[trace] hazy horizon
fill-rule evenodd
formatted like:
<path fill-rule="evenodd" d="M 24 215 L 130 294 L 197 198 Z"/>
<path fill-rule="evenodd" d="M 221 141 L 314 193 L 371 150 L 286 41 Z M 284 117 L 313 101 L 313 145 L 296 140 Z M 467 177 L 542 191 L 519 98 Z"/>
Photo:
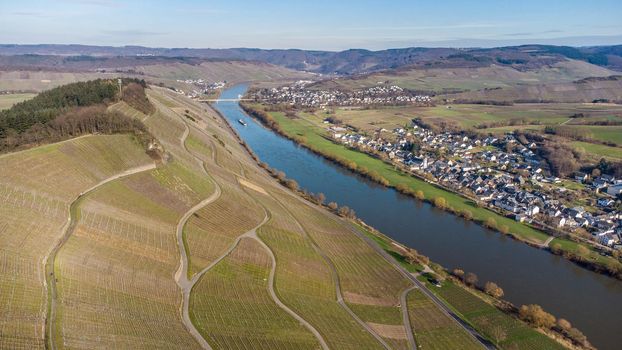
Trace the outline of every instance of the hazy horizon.
<path fill-rule="evenodd" d="M 618 21 L 622 10 L 622 3 L 610 0 L 600 1 L 596 4 L 582 1 L 543 1 L 527 0 L 520 2 L 479 1 L 466 3 L 455 0 L 434 3 L 400 0 L 387 3 L 379 1 L 335 1 L 320 0 L 309 3 L 289 3 L 283 0 L 267 2 L 231 1 L 185 1 L 181 3 L 136 1 L 128 2 L 113 0 L 28 0 L 17 2 L 0 2 L 0 41 L 9 44 L 74 44 L 104 46 L 139 46 L 163 48 L 228 48 L 297 49 L 338 51 L 354 48 L 377 50 L 400 47 L 491 47 L 527 44 L 544 44 L 578 46 L 614 45 L 622 43 L 622 22 Z"/>

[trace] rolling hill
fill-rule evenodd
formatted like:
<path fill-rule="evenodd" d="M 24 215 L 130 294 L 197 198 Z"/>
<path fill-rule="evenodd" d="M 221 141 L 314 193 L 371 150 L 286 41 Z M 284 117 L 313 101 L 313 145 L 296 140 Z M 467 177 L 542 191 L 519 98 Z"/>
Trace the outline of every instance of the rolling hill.
<path fill-rule="evenodd" d="M 258 61 L 286 67 L 291 69 L 311 71 L 316 73 L 349 75 L 413 65 L 432 67 L 439 67 L 457 65 L 488 65 L 492 63 L 533 68 L 545 64 L 551 64 L 566 59 L 575 59 L 616 70 L 622 70 L 622 46 L 576 47 L 541 45 L 528 45 L 485 49 L 477 48 L 458 49 L 454 48 L 420 48 L 416 47 L 375 51 L 352 49 L 339 52 L 298 50 L 272 50 L 245 48 L 217 49 L 159 48 L 133 46 L 114 47 L 106 46 L 68 45 L 20 45 L 2 44 L 0 48 L 0 55 L 5 56 L 43 55 L 58 56 L 65 56 L 64 60 L 72 60 L 68 56 L 83 56 L 94 62 L 104 62 L 112 57 L 121 56 L 149 60 L 184 57 L 188 59 L 197 58 L 208 59 Z M 23 61 L 34 60 L 28 56 L 19 59 Z"/>

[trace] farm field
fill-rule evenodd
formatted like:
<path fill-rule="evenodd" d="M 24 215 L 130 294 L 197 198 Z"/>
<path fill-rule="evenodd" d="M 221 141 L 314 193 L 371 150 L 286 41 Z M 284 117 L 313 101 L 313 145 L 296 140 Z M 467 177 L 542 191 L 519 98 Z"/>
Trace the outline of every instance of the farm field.
<path fill-rule="evenodd" d="M 37 348 L 43 346 L 47 295 L 44 285 L 44 273 L 41 262 L 61 236 L 61 231 L 69 215 L 69 204 L 78 194 L 102 180 L 130 168 L 146 164 L 151 161 L 138 144 L 134 143 L 130 137 L 125 135 L 89 136 L 0 156 L 0 191 L 2 198 L 0 202 L 0 262 L 0 286 L 2 298 L 0 317 L 0 348 Z M 95 160 L 91 159 L 90 152 L 106 150 L 106 156 Z"/>
<path fill-rule="evenodd" d="M 308 235 L 326 255 L 338 275 L 343 297 L 348 307 L 373 329 L 380 336 L 388 343 L 395 348 L 408 348 L 406 336 L 399 306 L 399 299 L 401 292 L 410 286 L 410 282 L 365 243 L 346 227 L 334 221 L 319 213 L 307 208 L 299 208 L 292 214 L 306 219 L 301 223 Z"/>
<path fill-rule="evenodd" d="M 622 106 L 614 105 L 582 104 L 574 103 L 552 104 L 515 104 L 511 106 L 500 106 L 469 104 L 461 104 L 441 105 L 433 107 L 421 107 L 409 106 L 362 110 L 341 108 L 336 110 L 336 116 L 348 124 L 367 130 L 373 130 L 383 127 L 389 130 L 409 124 L 413 118 L 420 118 L 428 123 L 438 124 L 442 122 L 455 125 L 465 129 L 471 129 L 480 124 L 499 122 L 508 122 L 512 120 L 525 119 L 530 127 L 540 128 L 546 125 L 554 125 L 565 123 L 571 125 L 576 122 L 593 121 L 599 121 L 605 119 L 622 119 Z M 577 113 L 582 113 L 588 117 L 572 119 L 569 117 Z M 511 130 L 523 127 L 520 125 L 506 127 Z"/>
<path fill-rule="evenodd" d="M 617 160 L 622 160 L 622 147 L 613 147 L 604 145 L 585 142 L 576 141 L 571 144 L 576 148 L 581 149 L 588 153 L 593 155 L 597 160 L 602 157 Z"/>
<path fill-rule="evenodd" d="M 311 349 L 319 347 L 317 341 L 309 331 L 303 327 L 276 305 L 269 296 L 267 290 L 268 277 L 271 264 L 269 256 L 258 242 L 250 238 L 242 238 L 233 252 L 215 266 L 202 277 L 194 288 L 190 302 L 191 318 L 203 336 L 217 349 L 241 349 L 252 343 L 256 349 Z"/>
<path fill-rule="evenodd" d="M 461 90 L 476 90 L 489 88 L 509 87 L 519 85 L 531 85 L 540 83 L 561 82 L 569 82 L 587 77 L 598 76 L 608 76 L 616 73 L 608 69 L 592 65 L 582 61 L 568 60 L 550 66 L 532 70 L 520 71 L 508 66 L 496 65 L 485 67 L 445 68 L 422 68 L 410 69 L 406 68 L 385 72 L 372 73 L 359 78 L 334 79 L 320 84 L 321 87 L 336 87 L 354 90 L 380 85 L 397 85 L 403 88 L 421 91 L 432 91 L 437 92 Z"/>
<path fill-rule="evenodd" d="M 170 277 L 177 267 L 178 253 L 175 238 L 175 226 L 178 218 L 189 206 L 210 193 L 211 186 L 193 187 L 186 181 L 187 174 L 178 170 L 182 165 L 177 165 L 170 168 L 163 168 L 135 175 L 106 185 L 83 199 L 78 209 L 78 223 L 72 235 L 60 251 L 56 260 L 55 273 L 59 287 L 57 329 L 63 343 L 70 347 L 93 347 L 104 344 L 111 348 L 157 348 L 179 346 L 190 348 L 198 347 L 195 341 L 185 330 L 178 315 L 179 292 L 174 280 Z"/>
<path fill-rule="evenodd" d="M 572 128 L 577 128 L 587 130 L 589 137 L 603 142 L 610 142 L 622 147 L 622 126 L 617 125 L 601 126 L 584 125 L 578 126 L 573 125 Z"/>
<path fill-rule="evenodd" d="M 414 289 L 408 293 L 407 300 L 408 313 L 411 321 L 415 338 L 419 347 L 426 349 L 479 349 L 480 347 L 468 333 L 461 329 L 445 314 L 435 305 L 418 289 Z"/>
<path fill-rule="evenodd" d="M 187 223 L 184 229 L 185 238 L 188 246 L 190 263 L 188 271 L 189 278 L 224 254 L 237 237 L 259 224 L 263 218 L 263 212 L 242 190 L 234 188 L 235 184 L 225 184 L 223 180 L 220 184 L 223 193 L 216 201 L 206 206 L 194 214 Z M 231 213 L 239 213 L 239 215 L 231 215 Z"/>
<path fill-rule="evenodd" d="M 329 347 L 342 349 L 381 348 L 380 343 L 375 339 L 358 323 L 349 315 L 345 308 L 338 304 L 336 293 L 335 276 L 330 266 L 313 246 L 313 242 L 305 230 L 297 224 L 298 220 L 302 221 L 303 216 L 294 216 L 293 212 L 305 213 L 304 205 L 294 198 L 288 198 L 288 195 L 273 193 L 273 195 L 283 206 L 272 200 L 268 198 L 262 198 L 262 202 L 269 210 L 275 214 L 271 220 L 258 230 L 258 235 L 273 251 L 278 262 L 276 272 L 276 284 L 275 288 L 285 303 L 306 319 L 323 335 Z M 288 212 L 284 207 L 291 208 Z"/>
<path fill-rule="evenodd" d="M 9 108 L 15 104 L 26 100 L 30 99 L 35 96 L 35 94 L 27 93 L 19 93 L 17 94 L 0 94 L 0 110 L 8 109 Z"/>
<path fill-rule="evenodd" d="M 100 78 L 116 78 L 120 74 L 108 73 L 76 72 L 36 71 L 7 70 L 9 71 L 0 71 L 0 91 L 16 91 L 39 92 L 63 85 L 79 81 L 83 81 L 92 80 Z"/>

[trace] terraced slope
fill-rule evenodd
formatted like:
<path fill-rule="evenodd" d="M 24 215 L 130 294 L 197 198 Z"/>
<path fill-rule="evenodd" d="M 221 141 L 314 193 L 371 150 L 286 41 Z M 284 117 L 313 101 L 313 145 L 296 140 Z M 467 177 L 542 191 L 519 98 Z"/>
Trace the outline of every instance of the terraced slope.
<path fill-rule="evenodd" d="M 194 289 L 190 300 L 191 314 L 193 322 L 214 348 L 227 349 L 243 349 L 250 345 L 256 349 L 314 349 L 320 346 L 311 333 L 284 311 L 277 306 L 268 294 L 267 286 L 271 262 L 269 256 L 259 242 L 251 238 L 242 238 L 235 249 L 224 259 L 204 275 Z"/>
<path fill-rule="evenodd" d="M 427 349 L 480 349 L 480 346 L 450 318 L 442 312 L 419 290 L 413 290 L 408 293 L 407 298 L 407 308 L 410 319 L 417 344 L 421 347 Z"/>
<path fill-rule="evenodd" d="M 221 197 L 200 210 L 193 215 L 185 226 L 184 232 L 191 259 L 188 272 L 190 277 L 220 257 L 238 237 L 259 224 L 262 220 L 263 212 L 244 192 L 234 188 L 238 184 L 228 184 L 223 181 L 220 185 L 222 192 Z"/>
<path fill-rule="evenodd" d="M 84 199 L 79 207 L 79 222 L 71 237 L 59 252 L 56 271 L 59 288 L 59 315 L 57 327 L 58 343 L 67 347 L 90 348 L 101 346 L 108 348 L 167 348 L 176 347 L 191 348 L 199 346 L 183 327 L 178 310 L 180 299 L 178 287 L 171 277 L 177 268 L 178 254 L 175 236 L 176 222 L 190 206 L 211 193 L 213 186 L 186 169 L 181 164 L 171 163 L 165 167 L 137 175 L 106 185 Z"/>
<path fill-rule="evenodd" d="M 131 168 L 152 163 L 141 147 L 125 135 L 108 136 L 87 136 L 56 144 L 41 147 L 0 157 L 0 246 L 0 344 L 0 348 L 19 348 L 30 349 L 43 347 L 47 296 L 45 282 L 44 263 L 52 248 L 62 235 L 62 228 L 67 222 L 69 214 L 69 204 L 83 191 L 107 178 Z M 93 153 L 102 155 L 94 158 Z"/>

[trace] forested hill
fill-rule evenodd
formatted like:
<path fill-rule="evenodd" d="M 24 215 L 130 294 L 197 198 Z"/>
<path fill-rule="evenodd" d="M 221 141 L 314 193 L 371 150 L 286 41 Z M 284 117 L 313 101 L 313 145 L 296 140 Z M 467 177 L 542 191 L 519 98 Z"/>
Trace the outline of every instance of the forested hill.
<path fill-rule="evenodd" d="M 190 63 L 195 59 L 226 60 L 242 60 L 268 63 L 294 69 L 320 73 L 349 75 L 410 66 L 434 67 L 481 66 L 496 64 L 518 67 L 522 69 L 532 68 L 569 59 L 579 60 L 614 70 L 622 70 L 622 45 L 610 46 L 578 47 L 543 45 L 528 45 L 492 48 L 430 48 L 414 47 L 373 51 L 362 49 L 352 49 L 338 52 L 290 49 L 264 49 L 242 48 L 219 49 L 185 48 L 153 48 L 137 46 L 126 46 L 120 47 L 77 45 L 16 45 L 0 44 L 0 66 L 23 66 L 42 65 L 53 56 L 63 56 L 63 67 L 75 66 L 79 61 L 82 68 L 87 62 L 92 62 L 92 68 L 102 67 L 117 59 L 135 60 L 137 64 L 147 64 L 151 61 L 182 59 Z"/>
<path fill-rule="evenodd" d="M 90 81 L 73 83 L 55 88 L 41 93 L 32 99 L 17 104 L 8 110 L 0 111 L 0 151 L 8 151 L 25 146 L 57 141 L 87 133 L 101 133 L 132 132 L 147 133 L 141 122 L 120 114 L 107 112 L 107 105 L 120 100 L 116 79 L 99 79 Z M 144 90 L 146 86 L 145 81 L 133 79 L 123 79 L 123 92 L 128 97 L 123 99 L 130 105 L 144 113 L 150 113 L 153 108 L 147 99 Z"/>

